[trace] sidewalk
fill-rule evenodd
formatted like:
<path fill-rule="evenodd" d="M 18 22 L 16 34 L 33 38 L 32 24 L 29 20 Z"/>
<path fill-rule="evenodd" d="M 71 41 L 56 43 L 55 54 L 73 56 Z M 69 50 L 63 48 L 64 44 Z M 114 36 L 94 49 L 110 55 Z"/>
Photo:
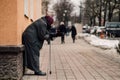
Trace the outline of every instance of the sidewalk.
<path fill-rule="evenodd" d="M 34 73 L 31 71 L 29 69 L 27 73 L 30 75 L 25 75 L 23 78 L 23 80 L 120 80 L 120 67 L 119 63 L 116 63 L 110 59 L 105 57 L 95 51 L 99 51 L 100 50 L 94 47 L 93 47 L 85 42 L 83 41 L 85 40 L 78 39 L 77 38 L 76 43 L 72 43 L 71 37 L 67 37 L 65 41 L 67 42 L 64 44 L 60 44 L 60 38 L 56 38 L 52 43 L 51 50 L 52 57 L 51 62 L 51 69 L 52 73 L 50 76 L 49 71 L 49 45 L 46 44 L 48 43 L 45 43 L 42 50 L 41 51 L 40 66 L 41 70 L 47 72 L 47 76 L 39 76 L 31 75 Z"/>

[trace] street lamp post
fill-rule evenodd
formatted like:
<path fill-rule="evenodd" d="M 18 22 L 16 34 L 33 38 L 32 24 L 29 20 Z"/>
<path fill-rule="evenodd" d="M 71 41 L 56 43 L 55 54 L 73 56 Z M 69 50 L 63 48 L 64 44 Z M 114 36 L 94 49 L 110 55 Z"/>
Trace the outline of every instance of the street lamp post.
<path fill-rule="evenodd" d="M 79 9 L 80 7 L 80 12 L 79 17 L 81 23 L 82 21 L 82 11 L 83 5 L 82 7 L 82 2 L 80 2 L 80 4 Z"/>
<path fill-rule="evenodd" d="M 67 24 L 67 12 L 69 11 L 65 10 L 64 11 L 64 22 L 66 26 Z"/>
<path fill-rule="evenodd" d="M 63 13 L 63 21 L 65 21 L 65 13 Z"/>

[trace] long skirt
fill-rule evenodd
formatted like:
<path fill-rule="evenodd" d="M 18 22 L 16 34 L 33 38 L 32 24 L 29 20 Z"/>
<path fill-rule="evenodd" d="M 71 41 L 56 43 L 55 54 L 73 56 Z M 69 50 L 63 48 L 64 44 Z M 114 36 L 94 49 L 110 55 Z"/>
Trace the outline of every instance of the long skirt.
<path fill-rule="evenodd" d="M 23 45 L 25 46 L 25 50 L 23 56 L 23 65 L 25 69 L 25 66 L 30 69 L 34 71 L 34 72 L 38 72 L 39 70 L 39 57 L 40 55 L 39 50 L 40 50 L 38 45 L 36 45 L 36 44 L 31 42 L 29 38 L 25 35 L 23 35 L 22 40 Z"/>

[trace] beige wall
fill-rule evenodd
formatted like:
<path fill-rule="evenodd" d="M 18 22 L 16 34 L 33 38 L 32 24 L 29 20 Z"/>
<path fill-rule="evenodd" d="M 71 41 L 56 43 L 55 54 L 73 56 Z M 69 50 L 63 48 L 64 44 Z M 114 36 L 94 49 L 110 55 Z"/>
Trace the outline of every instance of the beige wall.
<path fill-rule="evenodd" d="M 17 29 L 17 44 L 21 44 L 21 37 L 23 29 L 23 27 L 25 26 L 24 23 L 25 25 L 24 21 L 25 23 L 24 19 L 25 21 L 23 14 L 24 16 L 24 8 L 23 10 L 24 6 L 24 3 L 23 5 L 24 1 L 22 0 L 17 0 L 17 27 L 16 25 Z"/>
<path fill-rule="evenodd" d="M 17 26 L 17 19 L 16 21 L 17 15 L 17 3 L 16 5 L 17 1 L 16 0 L 12 0 L 12 3 L 11 0 L 0 0 L 0 11 L 1 9 L 0 16 L 0 43 L 1 45 L 8 44 L 8 45 L 11 44 L 17 44 L 17 29 L 16 24 Z"/>
<path fill-rule="evenodd" d="M 30 19 L 25 17 L 24 14 L 24 0 L 0 0 L 0 11 L 1 9 L 0 16 L 0 45 L 20 45 L 21 43 L 21 39 L 22 33 L 27 26 L 31 23 Z M 41 12 L 40 10 L 36 10 L 36 6 L 37 8 L 36 4 L 37 4 L 36 0 L 34 0 L 34 17 L 33 21 L 34 20 L 38 19 L 38 16 L 41 17 Z M 39 13 L 40 13 L 40 15 L 36 15 Z M 41 0 L 40 3 L 41 4 Z M 41 5 L 39 6 L 41 7 Z"/>

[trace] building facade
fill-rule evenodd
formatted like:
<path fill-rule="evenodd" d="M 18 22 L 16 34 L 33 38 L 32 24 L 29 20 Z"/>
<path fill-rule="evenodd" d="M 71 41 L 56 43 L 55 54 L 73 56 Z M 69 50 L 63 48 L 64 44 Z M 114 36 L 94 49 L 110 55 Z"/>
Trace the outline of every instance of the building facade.
<path fill-rule="evenodd" d="M 0 0 L 0 11 L 1 9 L 0 16 L 0 80 L 16 80 L 20 80 L 23 74 L 22 71 L 23 71 L 22 60 L 22 53 L 24 49 L 24 46 L 22 44 L 22 39 L 21 39 L 23 31 L 24 31 L 26 27 L 34 21 L 42 16 L 42 5 L 41 7 L 42 1 L 40 0 Z"/>

